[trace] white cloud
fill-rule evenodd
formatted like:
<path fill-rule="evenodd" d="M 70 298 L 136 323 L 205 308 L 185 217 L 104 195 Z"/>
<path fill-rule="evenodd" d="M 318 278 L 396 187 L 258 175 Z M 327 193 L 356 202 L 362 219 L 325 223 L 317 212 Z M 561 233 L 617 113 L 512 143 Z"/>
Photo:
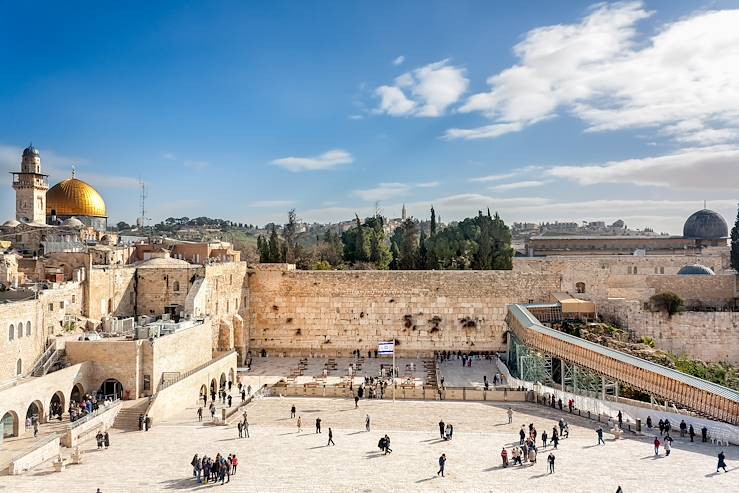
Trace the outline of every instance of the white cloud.
<path fill-rule="evenodd" d="M 423 182 L 415 184 L 416 187 L 421 188 L 432 188 L 440 186 L 440 182 L 436 181 L 431 181 L 429 182 Z"/>
<path fill-rule="evenodd" d="M 170 152 L 163 152 L 161 157 L 167 160 L 172 160 L 170 161 L 176 160 L 176 157 L 174 153 Z"/>
<path fill-rule="evenodd" d="M 469 81 L 465 76 L 465 69 L 447 64 L 450 60 L 446 59 L 415 69 L 411 72 L 406 72 L 395 79 L 395 85 L 384 85 L 377 88 L 375 93 L 381 100 L 378 112 L 396 116 L 437 117 L 444 114 L 450 106 L 458 101 L 468 88 Z"/>
<path fill-rule="evenodd" d="M 515 190 L 525 188 L 529 188 L 542 186 L 546 184 L 546 181 L 532 180 L 523 181 L 508 183 L 490 187 L 490 190 L 495 191 L 504 191 Z"/>
<path fill-rule="evenodd" d="M 386 200 L 390 198 L 408 193 L 410 189 L 408 185 L 400 183 L 380 183 L 378 186 L 370 189 L 358 190 L 353 190 L 352 195 L 356 196 L 366 201 L 379 201 Z"/>
<path fill-rule="evenodd" d="M 259 201 L 255 201 L 248 204 L 248 207 L 255 208 L 281 208 L 288 207 L 294 204 L 294 201 L 290 200 L 261 200 Z"/>
<path fill-rule="evenodd" d="M 402 55 L 399 56 L 393 60 L 393 64 L 394 66 L 398 66 L 404 63 L 405 59 L 406 58 Z"/>
<path fill-rule="evenodd" d="M 546 171 L 548 175 L 573 181 L 581 185 L 591 185 L 605 183 L 620 183 L 647 186 L 715 191 L 720 190 L 737 190 L 739 186 L 739 173 L 736 168 L 739 161 L 739 148 L 727 146 L 713 146 L 715 147 L 687 149 L 668 155 L 608 162 L 583 166 L 556 166 Z"/>
<path fill-rule="evenodd" d="M 707 145 L 736 140 L 739 130 L 739 43 L 739 10 L 699 12 L 663 26 L 648 39 L 637 35 L 636 23 L 652 15 L 641 2 L 596 4 L 579 23 L 538 28 L 529 32 L 513 49 L 520 62 L 487 79 L 492 90 L 470 96 L 460 108 L 460 112 L 480 112 L 492 120 L 494 124 L 474 129 L 450 129 L 445 136 L 451 138 L 494 138 L 557 115 L 561 109 L 585 121 L 589 131 L 605 131 L 632 128 L 651 128 L 680 142 Z"/>
<path fill-rule="evenodd" d="M 508 173 L 498 174 L 484 176 L 480 177 L 470 178 L 469 181 L 472 182 L 485 182 L 498 181 L 508 179 L 519 175 L 521 172 L 512 172 Z"/>
<path fill-rule="evenodd" d="M 518 132 L 523 128 L 523 124 L 518 122 L 514 122 L 512 123 L 503 123 L 488 125 L 476 128 L 468 129 L 453 128 L 446 131 L 444 137 L 448 139 L 454 139 L 461 138 L 467 140 L 490 139 L 499 137 L 508 133 Z"/>
<path fill-rule="evenodd" d="M 341 149 L 332 149 L 318 156 L 310 157 L 288 157 L 273 160 L 271 163 L 289 170 L 293 172 L 312 171 L 330 169 L 345 164 L 349 164 L 353 162 L 353 156 L 348 152 Z"/>
<path fill-rule="evenodd" d="M 203 171 L 207 169 L 210 165 L 210 163 L 206 161 L 187 160 L 183 162 L 184 166 L 189 169 L 195 171 Z"/>

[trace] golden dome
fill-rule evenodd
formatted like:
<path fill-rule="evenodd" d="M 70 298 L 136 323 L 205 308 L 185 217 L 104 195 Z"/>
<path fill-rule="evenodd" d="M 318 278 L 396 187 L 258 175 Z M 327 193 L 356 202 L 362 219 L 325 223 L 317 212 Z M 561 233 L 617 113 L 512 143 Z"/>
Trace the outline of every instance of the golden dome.
<path fill-rule="evenodd" d="M 62 181 L 51 188 L 46 194 L 46 215 L 51 216 L 53 210 L 57 216 L 64 216 L 107 217 L 106 207 L 102 197 L 92 186 L 76 178 L 70 178 Z"/>

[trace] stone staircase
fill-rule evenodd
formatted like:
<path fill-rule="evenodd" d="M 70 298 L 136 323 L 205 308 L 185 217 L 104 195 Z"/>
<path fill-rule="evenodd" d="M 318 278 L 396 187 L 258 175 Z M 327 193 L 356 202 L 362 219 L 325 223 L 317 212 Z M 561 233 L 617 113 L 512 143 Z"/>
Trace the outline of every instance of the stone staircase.
<path fill-rule="evenodd" d="M 129 431 L 134 431 L 138 430 L 138 423 L 139 415 L 145 412 L 149 403 L 149 397 L 134 400 L 124 401 L 121 408 L 116 417 L 112 427 L 118 429 Z"/>

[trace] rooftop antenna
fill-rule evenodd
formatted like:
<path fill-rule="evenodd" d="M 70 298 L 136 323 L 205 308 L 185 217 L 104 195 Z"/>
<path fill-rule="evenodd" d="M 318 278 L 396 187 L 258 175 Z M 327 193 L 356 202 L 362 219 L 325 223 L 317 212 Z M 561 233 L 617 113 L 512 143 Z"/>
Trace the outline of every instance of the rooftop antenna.
<path fill-rule="evenodd" d="M 140 196 L 140 216 L 137 220 L 137 227 L 144 227 L 148 218 L 146 218 L 146 210 L 145 203 L 147 196 L 146 188 L 144 180 L 140 180 L 139 183 L 141 189 Z"/>

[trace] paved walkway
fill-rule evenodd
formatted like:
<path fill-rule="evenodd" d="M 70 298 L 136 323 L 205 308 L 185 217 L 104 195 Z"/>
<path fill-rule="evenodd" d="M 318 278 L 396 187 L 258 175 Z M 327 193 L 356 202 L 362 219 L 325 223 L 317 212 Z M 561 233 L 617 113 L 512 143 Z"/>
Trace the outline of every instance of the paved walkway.
<path fill-rule="evenodd" d="M 251 439 L 237 439 L 237 429 L 196 422 L 192 409 L 183 410 L 183 415 L 148 432 L 122 432 L 114 429 L 109 450 L 96 451 L 94 443 L 88 443 L 84 463 L 55 474 L 48 464 L 19 477 L 0 476 L 0 491 L 24 492 L 55 491 L 93 493 L 99 487 L 103 493 L 146 491 L 207 490 L 221 486 L 199 485 L 191 478 L 190 460 L 194 454 L 236 453 L 240 459 L 239 471 L 222 491 L 516 491 L 614 492 L 620 484 L 626 493 L 662 490 L 673 492 L 694 492 L 733 491 L 739 483 L 739 450 L 735 447 L 726 448 L 729 473 L 715 474 L 717 447 L 675 439 L 672 456 L 655 458 L 650 437 L 614 441 L 608 434 L 606 446 L 597 446 L 593 422 L 570 415 L 570 438 L 560 442 L 554 475 L 548 475 L 545 458 L 549 450 L 540 451 L 538 464 L 501 469 L 499 453 L 502 446 L 516 441 L 519 426 L 533 422 L 540 432 L 553 426 L 561 414 L 552 409 L 531 404 L 514 404 L 514 421 L 507 425 L 506 407 L 488 403 L 421 401 L 413 402 L 361 401 L 357 410 L 349 399 L 265 398 L 248 406 Z M 441 418 L 455 426 L 454 440 L 447 442 L 439 439 L 437 423 Z M 377 448 L 378 439 L 386 432 L 391 438 L 393 453 L 385 457 Z M 437 459 L 441 453 L 447 454 L 447 478 L 436 477 Z M 294 402 L 305 427 L 299 435 L 288 410 Z M 336 446 L 326 447 L 328 426 L 333 428 Z M 364 417 L 370 413 L 373 431 L 364 432 Z M 321 416 L 323 434 L 314 433 L 315 418 Z"/>

